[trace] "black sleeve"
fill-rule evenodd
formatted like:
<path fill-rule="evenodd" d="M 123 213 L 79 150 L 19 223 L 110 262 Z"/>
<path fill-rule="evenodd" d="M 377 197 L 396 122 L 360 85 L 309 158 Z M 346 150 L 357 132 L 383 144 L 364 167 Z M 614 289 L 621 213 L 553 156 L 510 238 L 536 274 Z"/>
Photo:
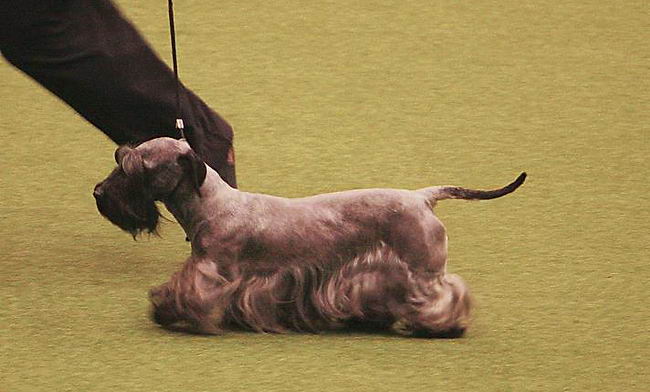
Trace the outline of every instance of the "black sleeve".
<path fill-rule="evenodd" d="M 138 32 L 109 0 L 1 0 L 0 5 L 0 49 L 7 60 L 63 100 L 117 144 L 134 144 L 159 136 L 180 137 L 175 130 L 176 108 L 176 82 L 172 71 L 152 50 Z M 236 186 L 232 146 L 233 134 L 232 127 L 190 90 L 181 86 L 181 110 L 189 143 L 195 151 L 231 185 Z"/>

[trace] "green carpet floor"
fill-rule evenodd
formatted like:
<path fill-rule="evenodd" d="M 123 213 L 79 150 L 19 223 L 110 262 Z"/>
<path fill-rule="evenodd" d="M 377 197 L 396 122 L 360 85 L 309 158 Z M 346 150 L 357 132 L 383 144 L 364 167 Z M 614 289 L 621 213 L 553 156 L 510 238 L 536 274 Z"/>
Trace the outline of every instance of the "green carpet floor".
<path fill-rule="evenodd" d="M 274 335 L 235 332 L 218 337 L 192 336 L 160 330 L 147 317 L 149 287 L 167 279 L 190 251 L 177 224 L 165 223 L 161 237 L 134 241 L 98 215 L 91 193 L 94 185 L 112 170 L 114 145 L 70 109 L 4 61 L 0 63 L 0 354 L 0 391 L 619 391 L 645 391 L 650 381 L 649 239 L 650 61 L 647 2 L 637 1 L 404 1 L 274 1 L 179 1 L 175 6 L 182 80 L 235 126 L 239 183 L 246 190 L 293 197 L 363 187 L 417 188 L 440 183 L 485 188 L 504 185 L 524 169 L 530 174 L 527 183 L 510 197 L 478 203 L 445 201 L 436 208 L 450 235 L 450 271 L 461 274 L 471 287 L 478 303 L 469 335 L 459 340 L 426 340 L 356 332 Z M 122 8 L 166 61 L 170 60 L 165 1 L 119 1 Z"/>

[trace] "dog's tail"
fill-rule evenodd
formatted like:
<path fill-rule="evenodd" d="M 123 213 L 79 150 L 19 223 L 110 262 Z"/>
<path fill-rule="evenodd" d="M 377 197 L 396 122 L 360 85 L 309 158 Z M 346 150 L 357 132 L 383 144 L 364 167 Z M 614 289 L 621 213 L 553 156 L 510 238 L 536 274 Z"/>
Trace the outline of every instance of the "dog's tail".
<path fill-rule="evenodd" d="M 454 199 L 477 200 L 484 200 L 498 198 L 513 192 L 524 183 L 527 175 L 524 171 L 511 183 L 501 188 L 492 190 L 476 190 L 453 186 L 438 186 L 421 189 L 420 192 L 424 193 L 428 200 L 434 205 L 437 200 Z"/>

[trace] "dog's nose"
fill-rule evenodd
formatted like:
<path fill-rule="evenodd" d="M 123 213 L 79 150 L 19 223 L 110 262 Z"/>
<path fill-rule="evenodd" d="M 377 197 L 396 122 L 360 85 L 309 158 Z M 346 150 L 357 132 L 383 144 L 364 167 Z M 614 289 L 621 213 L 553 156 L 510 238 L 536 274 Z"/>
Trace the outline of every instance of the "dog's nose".
<path fill-rule="evenodd" d="M 97 184 L 94 189 L 93 194 L 94 197 L 96 198 L 100 198 L 104 193 L 103 188 L 102 190 L 101 184 Z"/>

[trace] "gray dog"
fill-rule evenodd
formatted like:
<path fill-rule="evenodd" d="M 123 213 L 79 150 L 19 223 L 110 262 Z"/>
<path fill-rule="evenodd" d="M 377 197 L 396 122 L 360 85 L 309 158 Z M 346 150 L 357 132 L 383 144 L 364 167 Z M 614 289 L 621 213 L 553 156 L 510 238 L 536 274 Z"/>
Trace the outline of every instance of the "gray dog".
<path fill-rule="evenodd" d="M 446 272 L 447 238 L 444 226 L 432 211 L 436 201 L 446 199 L 492 199 L 511 193 L 525 181 L 524 172 L 512 183 L 498 190 L 480 191 L 448 186 L 426 188 L 415 191 L 384 189 L 357 190 L 292 199 L 242 192 L 230 187 L 192 151 L 185 141 L 159 137 L 134 148 L 123 146 L 116 151 L 117 168 L 93 191 L 99 211 L 114 224 L 135 236 L 144 231 L 155 234 L 160 214 L 154 201 L 162 201 L 182 226 L 192 246 L 192 253 L 183 266 L 169 281 L 150 291 L 153 320 L 164 327 L 213 334 L 234 326 L 261 332 L 318 331 L 353 324 L 389 328 L 406 336 L 460 337 L 468 327 L 471 304 L 468 288 L 460 277 Z"/>

